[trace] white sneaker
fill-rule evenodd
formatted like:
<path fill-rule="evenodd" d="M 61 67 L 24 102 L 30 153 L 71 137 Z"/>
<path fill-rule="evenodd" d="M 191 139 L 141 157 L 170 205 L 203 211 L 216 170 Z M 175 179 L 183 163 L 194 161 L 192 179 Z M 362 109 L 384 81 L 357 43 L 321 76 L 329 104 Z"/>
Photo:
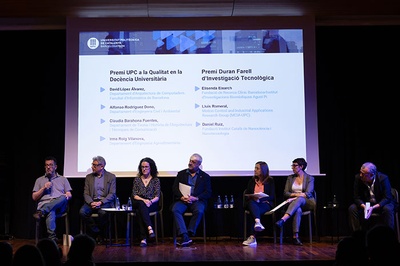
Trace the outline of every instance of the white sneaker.
<path fill-rule="evenodd" d="M 249 238 L 242 243 L 242 244 L 246 246 L 256 246 L 257 244 L 256 240 L 254 236 L 249 236 L 251 237 L 247 237 Z"/>
<path fill-rule="evenodd" d="M 265 229 L 261 223 L 260 222 L 256 222 L 254 226 L 254 230 L 258 232 L 263 231 Z"/>

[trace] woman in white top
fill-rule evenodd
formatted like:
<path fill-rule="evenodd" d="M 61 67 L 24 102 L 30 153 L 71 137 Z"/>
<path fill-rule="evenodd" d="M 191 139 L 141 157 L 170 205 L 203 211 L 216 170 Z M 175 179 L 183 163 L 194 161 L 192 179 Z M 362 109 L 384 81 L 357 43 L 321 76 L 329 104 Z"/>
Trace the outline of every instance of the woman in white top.
<path fill-rule="evenodd" d="M 293 233 L 293 245 L 302 245 L 302 243 L 298 237 L 299 227 L 300 229 L 301 218 L 303 211 L 314 210 L 316 203 L 314 196 L 314 177 L 306 173 L 305 170 L 307 166 L 307 163 L 304 158 L 296 158 L 292 163 L 291 167 L 294 174 L 288 176 L 286 182 L 284 190 L 284 198 L 291 200 L 285 213 L 280 220 L 277 221 L 276 224 L 280 229 L 288 219 L 293 216 L 293 221 L 292 225 Z"/>

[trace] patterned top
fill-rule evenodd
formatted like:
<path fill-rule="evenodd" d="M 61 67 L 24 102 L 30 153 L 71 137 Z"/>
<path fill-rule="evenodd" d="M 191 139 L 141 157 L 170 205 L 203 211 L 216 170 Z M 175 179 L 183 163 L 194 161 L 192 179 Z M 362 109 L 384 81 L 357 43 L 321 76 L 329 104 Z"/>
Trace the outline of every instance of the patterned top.
<path fill-rule="evenodd" d="M 132 194 L 132 199 L 136 195 L 140 196 L 141 198 L 148 199 L 150 200 L 155 198 L 156 197 L 160 197 L 160 188 L 161 190 L 160 181 L 158 177 L 154 178 L 153 176 L 147 186 L 145 186 L 140 177 L 134 177 L 133 183 Z"/>

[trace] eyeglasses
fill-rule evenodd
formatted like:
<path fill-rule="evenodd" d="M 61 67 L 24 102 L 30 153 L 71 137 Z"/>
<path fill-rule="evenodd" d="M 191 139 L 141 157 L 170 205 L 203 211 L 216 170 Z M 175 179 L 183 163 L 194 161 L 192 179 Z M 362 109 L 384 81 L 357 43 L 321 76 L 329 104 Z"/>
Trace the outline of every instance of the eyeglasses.
<path fill-rule="evenodd" d="M 150 168 L 150 166 L 141 166 L 142 169 L 146 169 Z"/>
<path fill-rule="evenodd" d="M 102 166 L 102 164 L 96 164 L 92 163 L 92 166 L 95 167 Z"/>
<path fill-rule="evenodd" d="M 365 177 L 369 177 L 373 176 L 373 173 L 365 172 L 365 173 L 361 171 L 360 170 L 360 174 Z"/>
<path fill-rule="evenodd" d="M 291 167 L 295 167 L 299 166 L 299 164 L 292 164 Z"/>

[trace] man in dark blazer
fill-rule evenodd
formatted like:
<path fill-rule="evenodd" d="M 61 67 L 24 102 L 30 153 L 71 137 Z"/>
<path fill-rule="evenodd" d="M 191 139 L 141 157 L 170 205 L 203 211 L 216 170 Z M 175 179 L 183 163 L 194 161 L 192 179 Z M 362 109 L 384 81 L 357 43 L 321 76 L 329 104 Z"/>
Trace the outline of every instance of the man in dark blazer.
<path fill-rule="evenodd" d="M 108 220 L 107 213 L 100 208 L 113 208 L 116 195 L 116 176 L 113 174 L 105 170 L 106 162 L 102 156 L 97 156 L 92 158 L 92 173 L 86 175 L 84 189 L 84 203 L 80 210 L 80 215 L 89 230 L 88 234 L 99 241 L 101 243 L 104 236 L 105 228 Z M 97 223 L 92 216 L 93 212 L 98 214 Z"/>
<path fill-rule="evenodd" d="M 388 176 L 380 172 L 378 172 L 376 166 L 370 162 L 366 162 L 361 166 L 360 173 L 355 175 L 353 193 L 354 203 L 349 206 L 348 210 L 350 227 L 353 232 L 359 230 L 365 230 L 364 225 L 374 211 L 375 212 L 381 214 L 384 224 L 394 229 L 394 211 L 397 204 L 394 199 L 391 192 L 391 185 Z M 366 207 L 366 202 L 370 203 L 370 208 Z"/>
<path fill-rule="evenodd" d="M 186 247 L 192 243 L 190 237 L 195 236 L 197 228 L 200 223 L 206 209 L 208 201 L 212 194 L 211 185 L 211 180 L 210 175 L 200 169 L 202 162 L 202 157 L 198 154 L 194 153 L 190 158 L 187 169 L 179 171 L 174 181 L 172 189 L 174 200 L 171 206 L 171 210 L 173 214 L 177 232 L 176 233 L 181 237 L 181 241 L 176 244 Z M 193 215 L 190 220 L 188 226 L 186 226 L 183 215 L 187 210 L 193 213 Z M 183 194 L 180 188 L 180 184 L 190 188 L 190 193 Z"/>

